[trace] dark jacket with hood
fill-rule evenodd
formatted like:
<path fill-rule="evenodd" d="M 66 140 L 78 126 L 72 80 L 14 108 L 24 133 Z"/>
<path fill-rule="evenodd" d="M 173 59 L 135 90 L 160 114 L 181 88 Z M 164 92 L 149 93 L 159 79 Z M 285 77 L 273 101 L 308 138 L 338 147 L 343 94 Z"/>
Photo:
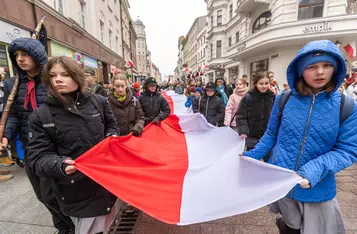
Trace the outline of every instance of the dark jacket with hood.
<path fill-rule="evenodd" d="M 170 115 L 171 111 L 170 107 L 168 103 L 158 90 L 154 92 L 150 92 L 147 88 L 148 87 L 144 86 L 144 91 L 139 98 L 140 103 L 145 115 L 145 126 L 155 119 L 159 120 L 160 121 L 164 120 Z"/>
<path fill-rule="evenodd" d="M 28 140 L 28 118 L 33 110 L 31 104 L 28 104 L 27 109 L 24 107 L 24 103 L 26 95 L 28 78 L 27 77 L 27 73 L 20 68 L 17 64 L 15 55 L 15 51 L 20 50 L 24 51 L 33 58 L 38 67 L 41 72 L 48 60 L 47 54 L 44 47 L 40 41 L 30 38 L 18 38 L 11 43 L 8 50 L 12 63 L 15 67 L 19 78 L 19 83 L 18 92 L 16 96 L 9 115 L 5 129 L 4 135 L 9 141 L 15 139 L 16 135 L 20 132 L 20 139 L 25 146 Z M 34 77 L 37 106 L 42 106 L 47 95 L 47 91 L 45 87 L 41 82 L 41 73 L 35 77 Z M 4 91 L 5 103 L 6 103 L 9 95 L 14 84 L 15 77 L 8 79 L 4 81 Z"/>
<path fill-rule="evenodd" d="M 119 127 L 120 135 L 128 135 L 131 131 L 135 130 L 141 135 L 144 127 L 145 117 L 139 101 L 136 97 L 133 96 L 132 88 L 127 88 L 127 94 L 126 98 L 124 102 L 119 102 L 119 100 L 112 94 L 109 95 L 108 99 Z"/>
<path fill-rule="evenodd" d="M 269 90 L 265 93 L 261 93 L 255 88 L 248 92 L 246 96 L 242 98 L 239 105 L 236 117 L 236 123 L 239 135 L 244 134 L 250 137 L 259 139 L 263 136 L 265 131 L 266 131 L 275 98 L 275 95 Z"/>
<path fill-rule="evenodd" d="M 198 99 L 194 99 L 193 106 L 193 112 L 195 113 L 199 113 L 203 114 L 207 121 L 213 125 L 219 127 L 224 126 L 224 122 L 225 108 L 223 101 L 217 96 L 215 95 L 210 97 L 205 94 L 204 96 L 203 96 Z"/>
<path fill-rule="evenodd" d="M 40 107 L 31 114 L 29 118 L 29 142 L 27 146 L 28 162 L 28 166 L 30 170 L 35 172 L 39 177 L 52 178 L 52 187 L 62 213 L 68 216 L 79 217 L 93 217 L 108 214 L 116 198 L 112 194 L 88 177 L 78 171 L 71 175 L 64 174 L 64 160 L 67 158 L 76 159 L 106 137 L 119 134 L 117 125 L 109 104 L 105 98 L 99 95 L 96 95 L 99 104 L 103 107 L 102 111 L 98 110 L 88 95 L 95 95 L 95 94 L 85 94 L 77 93 L 75 101 L 68 105 L 64 105 L 57 99 L 53 97 L 47 97 L 46 103 L 52 115 L 55 131 L 55 139 L 52 139 L 44 127 L 38 113 L 44 106 Z"/>

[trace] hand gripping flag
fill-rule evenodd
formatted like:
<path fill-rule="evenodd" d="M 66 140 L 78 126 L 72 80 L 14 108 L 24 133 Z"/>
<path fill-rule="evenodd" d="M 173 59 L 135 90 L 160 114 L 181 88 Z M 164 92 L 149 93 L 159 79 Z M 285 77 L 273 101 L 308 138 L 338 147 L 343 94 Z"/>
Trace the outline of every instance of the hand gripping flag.
<path fill-rule="evenodd" d="M 122 137 L 110 137 L 101 142 L 76 160 L 76 167 L 82 172 L 100 184 L 118 197 L 157 219 L 167 223 L 183 225 L 208 221 L 252 211 L 269 204 L 283 197 L 299 182 L 300 178 L 295 172 L 244 157 L 238 155 L 244 150 L 244 142 L 235 131 L 228 127 L 218 128 L 209 124 L 201 114 L 172 114 L 159 125 L 148 124 L 141 137 L 134 137 L 130 135 Z M 179 98 L 174 96 L 169 97 L 166 92 L 166 97 L 171 100 L 171 105 L 176 106 L 172 100 Z"/>

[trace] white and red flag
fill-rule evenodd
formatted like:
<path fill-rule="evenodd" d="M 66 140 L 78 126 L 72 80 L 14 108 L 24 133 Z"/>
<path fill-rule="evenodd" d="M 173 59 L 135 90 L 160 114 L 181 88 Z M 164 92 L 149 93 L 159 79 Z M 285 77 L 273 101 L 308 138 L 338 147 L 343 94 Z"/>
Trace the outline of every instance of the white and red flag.
<path fill-rule="evenodd" d="M 129 59 L 127 63 L 130 68 L 131 68 L 135 67 L 135 63 L 134 65 L 133 61 L 130 60 Z"/>
<path fill-rule="evenodd" d="M 356 42 L 354 41 L 352 42 L 351 42 L 344 47 L 345 51 L 346 51 L 350 58 L 354 58 L 356 55 Z"/>
<path fill-rule="evenodd" d="M 263 207 L 283 197 L 300 181 L 300 177 L 292 171 L 274 166 L 255 160 L 238 156 L 244 150 L 244 142 L 235 131 L 228 127 L 219 128 L 209 124 L 201 114 L 174 114 L 180 112 L 176 107 L 176 102 L 182 100 L 167 92 L 165 96 L 173 107 L 172 114 L 158 125 L 150 124 L 145 128 L 142 137 L 127 136 L 107 138 L 76 160 L 75 166 L 82 172 L 103 186 L 121 199 L 157 219 L 167 223 L 182 225 L 204 222 L 247 212 Z"/>

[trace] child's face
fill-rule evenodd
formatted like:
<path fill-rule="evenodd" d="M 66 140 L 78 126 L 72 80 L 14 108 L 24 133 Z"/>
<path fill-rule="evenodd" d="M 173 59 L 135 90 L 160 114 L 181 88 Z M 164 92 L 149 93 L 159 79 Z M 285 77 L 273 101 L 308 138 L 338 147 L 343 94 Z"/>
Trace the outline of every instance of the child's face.
<path fill-rule="evenodd" d="M 264 77 L 266 78 L 261 79 L 257 82 L 256 87 L 261 93 L 265 93 L 269 90 L 270 82 L 269 78 L 268 78 Z"/>
<path fill-rule="evenodd" d="M 212 96 L 215 94 L 215 90 L 209 90 L 211 89 L 207 90 L 206 91 L 207 96 L 211 97 Z"/>
<path fill-rule="evenodd" d="M 196 91 L 198 92 L 195 92 L 195 97 L 197 98 L 201 97 L 201 96 L 200 92 Z"/>
<path fill-rule="evenodd" d="M 303 73 L 303 76 L 306 83 L 308 85 L 312 88 L 310 89 L 315 89 L 316 91 L 320 91 L 325 86 L 329 83 L 332 77 L 334 72 L 334 68 L 332 64 L 327 62 L 319 62 L 311 65 L 306 68 Z"/>
<path fill-rule="evenodd" d="M 19 51 L 15 51 L 15 55 L 17 64 L 23 71 L 30 71 L 38 68 L 34 60 L 28 53 L 24 51 L 18 50 Z"/>
<path fill-rule="evenodd" d="M 190 96 L 194 97 L 192 96 L 195 96 L 195 94 L 196 93 L 192 92 L 191 91 Z"/>
<path fill-rule="evenodd" d="M 244 87 L 245 85 L 240 81 L 237 82 L 237 87 L 240 89 L 246 88 Z"/>

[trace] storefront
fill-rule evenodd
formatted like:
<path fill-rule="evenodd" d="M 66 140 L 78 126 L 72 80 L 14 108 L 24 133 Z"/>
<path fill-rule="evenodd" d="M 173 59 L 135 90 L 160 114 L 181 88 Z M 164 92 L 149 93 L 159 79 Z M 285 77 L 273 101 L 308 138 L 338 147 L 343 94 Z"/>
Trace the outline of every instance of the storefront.
<path fill-rule="evenodd" d="M 84 70 L 89 68 L 94 70 L 95 72 L 96 81 L 99 82 L 100 78 L 104 76 L 101 74 L 101 70 L 98 69 L 98 61 L 95 59 L 91 57 L 84 55 L 83 54 L 83 58 Z"/>
<path fill-rule="evenodd" d="M 3 67 L 6 73 L 5 78 L 8 78 L 14 75 L 14 70 L 10 60 L 7 52 L 8 46 L 14 39 L 21 37 L 30 37 L 31 35 L 29 31 L 19 28 L 18 27 L 8 23 L 0 20 L 0 29 L 1 27 L 0 34 L 0 66 Z"/>

